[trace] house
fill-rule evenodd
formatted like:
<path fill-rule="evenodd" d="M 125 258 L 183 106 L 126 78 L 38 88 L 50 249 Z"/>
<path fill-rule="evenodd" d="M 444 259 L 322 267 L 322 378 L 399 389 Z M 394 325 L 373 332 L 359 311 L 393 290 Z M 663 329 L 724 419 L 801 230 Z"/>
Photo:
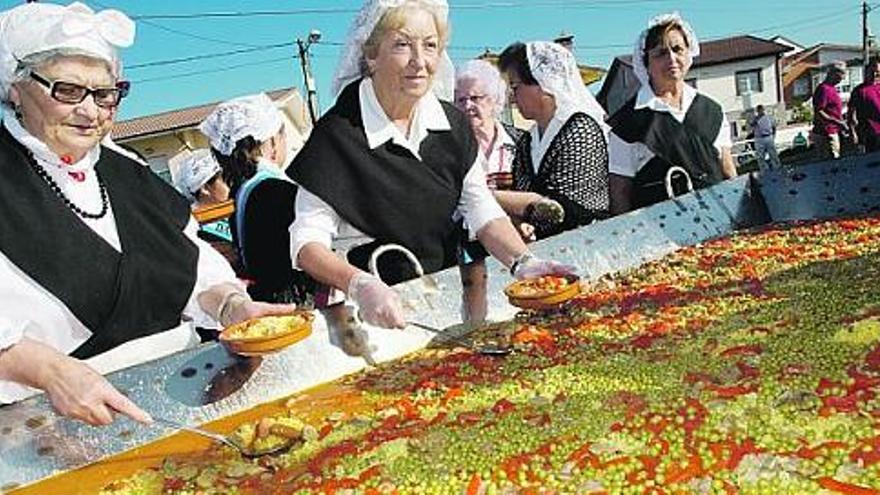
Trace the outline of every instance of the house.
<path fill-rule="evenodd" d="M 734 137 L 741 136 L 748 128 L 747 123 L 755 105 L 763 105 L 769 113 L 774 112 L 781 115 L 784 110 L 780 61 L 782 55 L 793 48 L 788 45 L 748 35 L 701 42 L 700 47 L 701 55 L 695 58 L 686 82 L 715 99 L 722 107 L 731 125 L 731 132 Z M 629 55 L 614 58 L 597 98 L 611 116 L 638 92 L 639 85 L 632 67 L 632 59 Z"/>
<path fill-rule="evenodd" d="M 110 136 L 115 142 L 140 154 L 147 162 L 152 170 L 170 182 L 181 159 L 193 150 L 209 146 L 208 139 L 197 129 L 200 123 L 220 102 L 207 104 L 116 122 Z M 289 155 L 290 160 L 304 143 L 311 129 L 307 106 L 296 88 L 285 88 L 266 93 L 278 106 L 284 116 L 288 142 L 294 152 Z"/>
<path fill-rule="evenodd" d="M 848 71 L 844 78 L 838 86 L 842 99 L 848 101 L 850 90 L 863 81 L 863 55 L 861 46 L 825 43 L 821 43 L 784 57 L 781 62 L 782 66 L 784 99 L 787 107 L 793 108 L 810 99 L 816 86 L 824 79 L 827 66 L 834 61 L 842 61 L 847 63 Z"/>

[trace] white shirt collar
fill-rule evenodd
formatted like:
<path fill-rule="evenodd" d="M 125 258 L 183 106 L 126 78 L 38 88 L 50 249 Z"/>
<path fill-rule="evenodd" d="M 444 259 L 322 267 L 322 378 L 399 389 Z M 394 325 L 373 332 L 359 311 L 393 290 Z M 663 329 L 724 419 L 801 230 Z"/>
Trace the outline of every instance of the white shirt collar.
<path fill-rule="evenodd" d="M 544 131 L 543 135 L 540 135 L 538 124 L 533 125 L 529 132 L 531 136 L 531 154 L 533 169 L 536 174 L 539 170 L 544 156 L 553 140 L 566 122 L 576 112 L 561 112 L 558 109 Z"/>
<path fill-rule="evenodd" d="M 64 172 L 59 174 L 51 173 L 56 178 L 69 179 L 67 172 L 82 172 L 88 174 L 94 167 L 100 157 L 100 145 L 97 145 L 86 153 L 82 159 L 74 163 L 66 163 L 43 142 L 28 132 L 20 123 L 12 110 L 5 108 L 3 112 L 3 124 L 13 137 L 20 143 L 25 146 L 44 167 L 48 165 L 48 172 Z"/>
<path fill-rule="evenodd" d="M 415 157 L 421 159 L 418 150 L 421 143 L 427 136 L 429 131 L 451 131 L 451 126 L 440 102 L 433 92 L 429 92 L 418 101 L 410 130 L 410 138 L 406 137 L 400 130 L 388 117 L 382 108 L 377 98 L 370 78 L 364 78 L 359 87 L 359 98 L 364 128 L 369 147 L 374 149 L 390 140 L 412 152 Z"/>
<path fill-rule="evenodd" d="M 504 146 L 516 146 L 516 143 L 499 120 L 496 120 L 496 131 L 498 138 L 496 137 L 495 148 L 500 148 Z"/>
<path fill-rule="evenodd" d="M 678 109 L 671 106 L 656 96 L 652 88 L 648 85 L 642 85 L 639 90 L 635 102 L 634 109 L 638 110 L 644 108 L 648 108 L 654 111 L 668 113 L 678 120 L 679 122 L 683 122 L 686 114 L 694 100 L 697 94 L 697 90 L 685 83 L 683 87 L 682 102 L 682 108 Z"/>

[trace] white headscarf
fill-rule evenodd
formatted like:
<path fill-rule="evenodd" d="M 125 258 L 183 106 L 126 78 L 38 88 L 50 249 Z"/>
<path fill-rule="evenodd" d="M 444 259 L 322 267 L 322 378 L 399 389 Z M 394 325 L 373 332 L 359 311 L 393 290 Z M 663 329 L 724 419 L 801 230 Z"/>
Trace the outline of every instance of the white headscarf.
<path fill-rule="evenodd" d="M 175 186 L 190 202 L 195 202 L 197 198 L 197 193 L 201 188 L 221 171 L 221 168 L 214 158 L 210 150 L 206 149 L 200 149 L 194 151 L 181 161 L 176 175 Z"/>
<path fill-rule="evenodd" d="M 689 47 L 688 54 L 691 60 L 700 55 L 700 48 L 699 41 L 695 33 L 691 27 L 677 12 L 666 14 L 662 14 L 654 17 L 650 20 L 646 29 L 641 32 L 635 43 L 632 59 L 633 68 L 636 76 L 643 87 L 650 87 L 650 81 L 648 71 L 644 61 L 646 53 L 646 39 L 649 31 L 654 27 L 662 24 L 673 23 L 681 26 L 686 40 Z"/>
<path fill-rule="evenodd" d="M 260 142 L 265 141 L 277 134 L 283 125 L 283 120 L 280 112 L 272 100 L 264 93 L 236 98 L 220 104 L 213 111 L 199 126 L 200 131 L 208 137 L 212 147 L 225 156 L 230 156 L 239 140 L 249 136 Z"/>
<path fill-rule="evenodd" d="M 605 131 L 605 111 L 585 86 L 575 59 L 570 51 L 557 43 L 541 41 L 526 43 L 527 58 L 530 70 L 543 91 L 553 96 L 557 107 L 555 117 L 564 122 L 575 112 L 582 112 L 592 117 Z"/>
<path fill-rule="evenodd" d="M 343 51 L 332 82 L 331 90 L 336 96 L 350 83 L 362 77 L 361 70 L 361 62 L 364 56 L 363 47 L 386 12 L 393 8 L 400 7 L 410 2 L 415 3 L 429 9 L 433 9 L 442 20 L 448 20 L 448 5 L 446 0 L 366 0 L 350 29 Z M 440 58 L 433 80 L 433 91 L 440 99 L 451 101 L 453 97 L 455 80 L 454 67 L 445 49 Z"/>
<path fill-rule="evenodd" d="M 9 87 L 15 80 L 20 61 L 29 56 L 53 50 L 62 50 L 75 54 L 90 56 L 110 63 L 119 76 L 121 68 L 116 48 L 129 47 L 134 41 L 135 23 L 119 10 L 106 10 L 96 13 L 89 7 L 78 2 L 65 6 L 40 2 L 23 4 L 0 14 L 0 82 L 0 99 L 7 100 Z"/>

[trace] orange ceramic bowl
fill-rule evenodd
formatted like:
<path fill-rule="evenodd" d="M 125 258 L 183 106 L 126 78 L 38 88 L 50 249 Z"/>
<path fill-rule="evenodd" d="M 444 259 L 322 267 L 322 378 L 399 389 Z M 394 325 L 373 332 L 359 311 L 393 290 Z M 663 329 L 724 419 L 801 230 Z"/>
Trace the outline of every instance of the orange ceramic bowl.
<path fill-rule="evenodd" d="M 525 309 L 535 309 L 540 310 L 555 309 L 578 295 L 581 289 L 579 276 L 571 274 L 562 276 L 550 275 L 533 279 L 519 280 L 507 286 L 504 291 L 512 305 Z"/>
<path fill-rule="evenodd" d="M 257 356 L 276 352 L 308 337 L 311 333 L 314 313 L 305 311 L 298 311 L 293 314 L 281 316 L 269 316 L 248 320 L 228 327 L 220 333 L 219 340 L 230 352 L 245 356 Z"/>

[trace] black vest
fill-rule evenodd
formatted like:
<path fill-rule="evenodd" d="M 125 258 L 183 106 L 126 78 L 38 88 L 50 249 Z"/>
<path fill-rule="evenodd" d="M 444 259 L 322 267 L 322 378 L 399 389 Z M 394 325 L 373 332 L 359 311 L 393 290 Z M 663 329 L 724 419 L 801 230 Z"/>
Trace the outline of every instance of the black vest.
<path fill-rule="evenodd" d="M 459 232 L 452 218 L 460 197 L 464 178 L 477 157 L 477 144 L 470 127 L 463 114 L 448 103 L 441 103 L 451 126 L 451 131 L 431 132 L 420 145 L 421 162 L 407 150 L 389 141 L 374 149 L 369 148 L 363 124 L 359 99 L 359 80 L 344 88 L 333 108 L 320 119 L 304 147 L 287 170 L 292 179 L 330 205 L 347 222 L 376 241 L 349 251 L 349 262 L 364 269 L 374 248 L 381 244 L 394 243 L 402 245 L 414 253 L 428 274 L 453 265 L 459 240 Z M 409 263 L 394 251 L 380 258 L 379 269 L 384 281 L 393 284 L 412 278 L 414 274 Z"/>
<path fill-rule="evenodd" d="M 608 120 L 614 133 L 627 143 L 642 142 L 656 155 L 639 170 L 634 178 L 633 203 L 637 208 L 668 199 L 664 181 L 670 167 L 679 166 L 685 169 L 691 177 L 695 190 L 721 182 L 724 178 L 722 173 L 720 156 L 714 144 L 723 121 L 723 112 L 721 106 L 713 100 L 698 93 L 689 108 L 682 124 L 667 112 L 657 112 L 648 108 L 634 109 L 636 96 Z M 676 186 L 677 191 L 683 190 Z"/>
<path fill-rule="evenodd" d="M 195 284 L 198 249 L 182 232 L 190 217 L 190 208 L 186 201 L 146 167 L 103 147 L 96 168 L 106 185 L 123 252 L 119 253 L 90 228 L 55 195 L 47 184 L 32 168 L 33 159 L 29 151 L 14 139 L 4 127 L 0 126 L 0 234 L 0 250 L 20 269 L 64 304 L 94 335 L 74 352 L 72 356 L 83 359 L 102 353 L 128 341 L 170 329 L 179 324 L 181 315 Z"/>

